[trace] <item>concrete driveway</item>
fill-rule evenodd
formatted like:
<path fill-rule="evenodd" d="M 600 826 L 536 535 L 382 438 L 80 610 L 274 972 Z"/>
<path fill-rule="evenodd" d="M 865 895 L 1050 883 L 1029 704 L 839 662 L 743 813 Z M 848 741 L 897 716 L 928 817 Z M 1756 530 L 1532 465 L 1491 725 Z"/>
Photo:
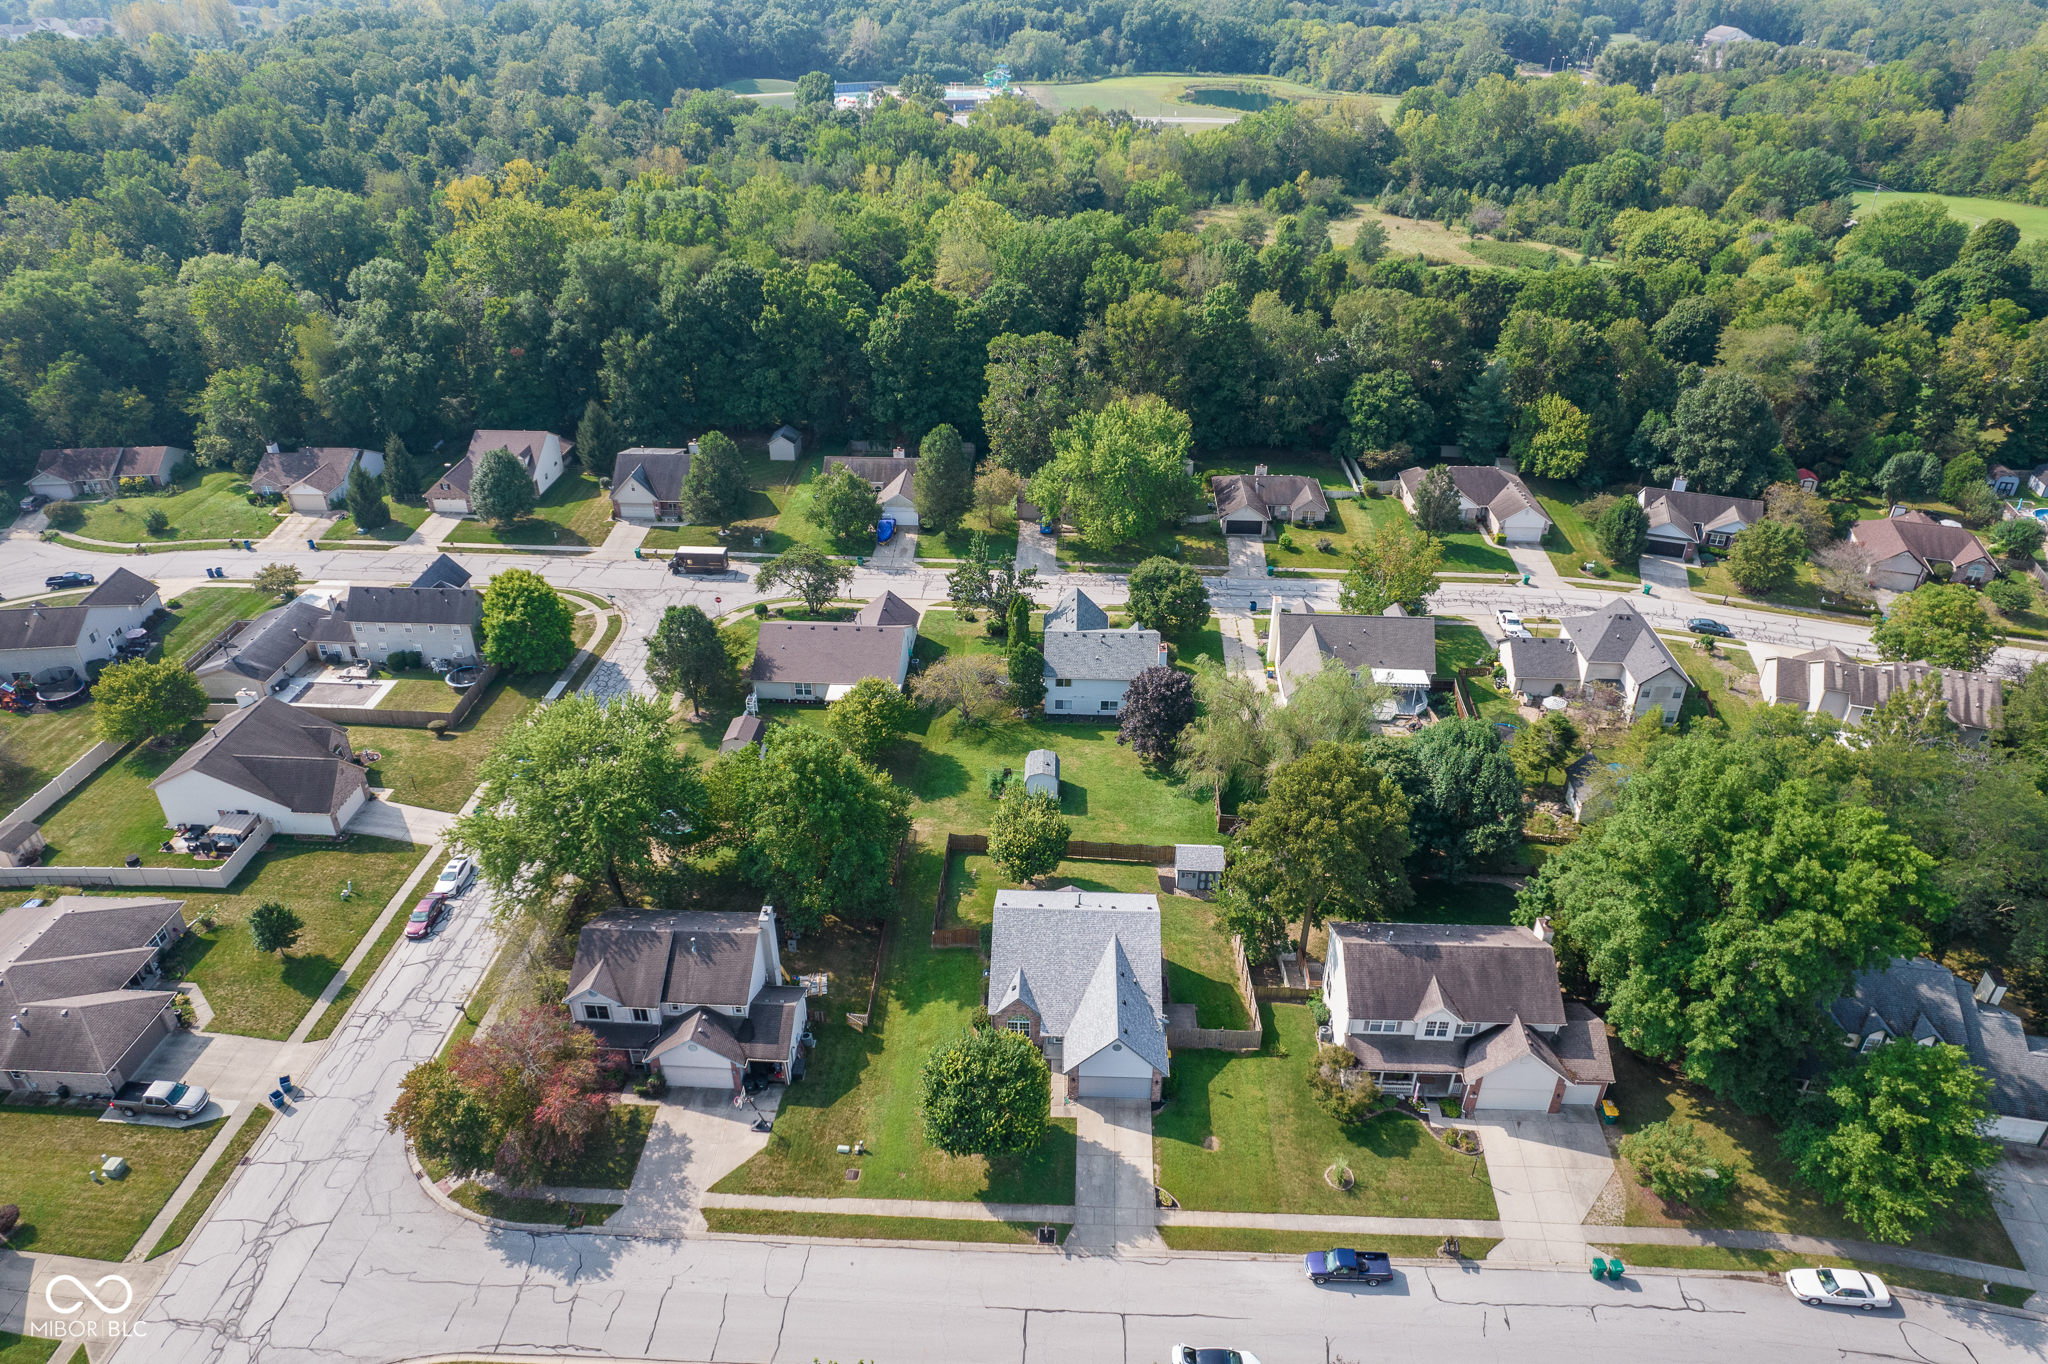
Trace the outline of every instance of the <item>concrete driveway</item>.
<path fill-rule="evenodd" d="M 715 1183 L 761 1150 L 771 1134 L 751 1130 L 757 1114 L 774 1115 L 784 1089 L 773 1086 L 736 1109 L 728 1091 L 675 1089 L 663 1100 L 622 1209 L 609 1220 L 607 1226 L 668 1235 L 700 1234 L 708 1228 L 701 1214 L 702 1196 Z"/>
<path fill-rule="evenodd" d="M 1264 578 L 1266 564 L 1264 542 L 1261 538 L 1253 536 L 1228 536 L 1228 576 L 1236 578 Z"/>
<path fill-rule="evenodd" d="M 1638 572 L 1643 581 L 1652 585 L 1660 592 L 1683 595 L 1690 599 L 1693 595 L 1684 563 L 1678 559 L 1647 553 L 1640 556 Z"/>
<path fill-rule="evenodd" d="M 2026 1269 L 2035 1275 L 2048 1275 L 2048 1152 L 2038 1148 L 2021 1149 L 2010 1147 L 1995 1173 L 1997 1210 L 2000 1218 Z M 2043 1295 L 2037 1294 L 2028 1306 L 2040 1309 Z"/>
<path fill-rule="evenodd" d="M 1479 1133 L 1505 1236 L 1487 1258 L 1524 1263 L 1582 1264 L 1587 1253 L 1584 1220 L 1616 1168 L 1593 1109 L 1570 1109 L 1556 1115 L 1503 1113 L 1457 1123 Z"/>
<path fill-rule="evenodd" d="M 913 566 L 916 560 L 917 531 L 898 528 L 887 543 L 877 543 L 869 557 L 869 566 L 884 568 L 905 568 Z"/>
<path fill-rule="evenodd" d="M 1145 1101 L 1090 1099 L 1063 1105 L 1055 1098 L 1053 1115 L 1077 1118 L 1076 1179 L 1072 1230 L 1065 1245 L 1071 1250 L 1120 1253 L 1163 1249 L 1163 1242 L 1158 1233 L 1152 1169 L 1152 1129 L 1150 1105 Z"/>
<path fill-rule="evenodd" d="M 378 799 L 366 800 L 345 828 L 350 833 L 415 843 L 424 846 L 441 841 L 457 818 L 455 814 Z"/>

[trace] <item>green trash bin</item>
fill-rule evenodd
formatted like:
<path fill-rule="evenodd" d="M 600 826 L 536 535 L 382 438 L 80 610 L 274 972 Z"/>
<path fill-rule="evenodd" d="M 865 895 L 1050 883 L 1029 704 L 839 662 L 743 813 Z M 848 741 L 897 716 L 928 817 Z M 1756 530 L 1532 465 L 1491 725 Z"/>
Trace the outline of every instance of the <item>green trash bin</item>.
<path fill-rule="evenodd" d="M 1604 1125 L 1614 1125 L 1618 1123 L 1619 1113 L 1618 1108 L 1611 1099 L 1603 1099 L 1601 1105 L 1601 1120 Z"/>
<path fill-rule="evenodd" d="M 1266 565 L 1265 572 L 1266 576 L 1275 576 L 1275 566 L 1270 563 Z"/>
<path fill-rule="evenodd" d="M 1601 1280 L 1607 1277 L 1607 1261 L 1602 1257 L 1595 1255 L 1591 1261 L 1590 1272 L 1592 1279 Z"/>
<path fill-rule="evenodd" d="M 1618 1258 L 1608 1260 L 1608 1278 L 1612 1281 L 1620 1281 L 1626 1272 L 1624 1263 Z"/>

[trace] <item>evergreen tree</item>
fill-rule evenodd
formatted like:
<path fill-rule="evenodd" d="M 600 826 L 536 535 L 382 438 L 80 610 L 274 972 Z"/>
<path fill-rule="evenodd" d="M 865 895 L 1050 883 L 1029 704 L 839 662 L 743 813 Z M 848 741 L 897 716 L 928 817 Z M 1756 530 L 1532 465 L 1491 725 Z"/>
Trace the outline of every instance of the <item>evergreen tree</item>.
<path fill-rule="evenodd" d="M 384 451 L 385 463 L 382 477 L 391 497 L 402 499 L 415 495 L 420 491 L 416 465 L 406 444 L 395 432 L 386 438 Z"/>
<path fill-rule="evenodd" d="M 721 432 L 711 431 L 700 437 L 681 486 L 680 501 L 684 516 L 692 522 L 726 527 L 744 515 L 750 495 L 749 474 L 743 457 L 734 443 Z"/>
<path fill-rule="evenodd" d="M 346 505 L 358 531 L 366 533 L 376 531 L 388 525 L 391 519 L 378 478 L 371 475 L 359 460 L 351 469 L 347 482 Z"/>
<path fill-rule="evenodd" d="M 586 404 L 576 435 L 574 456 L 585 468 L 602 475 L 611 469 L 616 456 L 625 445 L 616 425 L 605 407 L 593 400 Z"/>
<path fill-rule="evenodd" d="M 528 514 L 538 501 L 534 484 L 518 460 L 503 446 L 483 453 L 473 470 L 469 492 L 469 505 L 476 515 L 496 525 L 505 525 Z"/>

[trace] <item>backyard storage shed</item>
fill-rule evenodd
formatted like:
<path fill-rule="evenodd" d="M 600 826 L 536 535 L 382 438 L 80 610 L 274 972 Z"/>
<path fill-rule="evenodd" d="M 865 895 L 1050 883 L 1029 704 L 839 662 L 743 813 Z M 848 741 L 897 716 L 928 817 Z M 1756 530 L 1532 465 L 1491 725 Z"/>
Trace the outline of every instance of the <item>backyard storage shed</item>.
<path fill-rule="evenodd" d="M 1179 889 L 1198 892 L 1213 889 L 1225 867 L 1225 849 L 1220 845 L 1175 845 L 1174 863 L 1176 884 Z"/>
<path fill-rule="evenodd" d="M 1059 796 L 1059 759 L 1057 753 L 1048 749 L 1035 749 L 1028 754 L 1025 765 L 1025 789 L 1027 793 L 1042 793 L 1057 800 Z"/>
<path fill-rule="evenodd" d="M 785 424 L 776 430 L 771 436 L 769 442 L 769 455 L 771 460 L 786 462 L 795 460 L 801 452 L 802 440 L 800 432 L 792 426 Z"/>

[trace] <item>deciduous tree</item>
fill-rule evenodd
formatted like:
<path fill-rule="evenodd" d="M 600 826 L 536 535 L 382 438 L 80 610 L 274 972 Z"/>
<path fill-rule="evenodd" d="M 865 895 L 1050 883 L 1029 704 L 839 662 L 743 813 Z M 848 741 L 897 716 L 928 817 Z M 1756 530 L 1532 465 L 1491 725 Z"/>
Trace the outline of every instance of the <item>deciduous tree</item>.
<path fill-rule="evenodd" d="M 1460 499 L 1449 466 L 1436 464 L 1425 473 L 1416 492 L 1414 518 L 1417 525 L 1430 535 L 1440 537 L 1456 532 L 1460 524 Z"/>
<path fill-rule="evenodd" d="M 1066 426 L 1077 412 L 1090 405 L 1092 385 L 1077 359 L 1075 343 L 1048 331 L 1026 337 L 1005 333 L 988 342 L 981 411 L 990 442 L 991 460 L 1027 479 L 1053 458 L 1053 434 Z"/>
<path fill-rule="evenodd" d="M 1157 666 L 1141 670 L 1127 687 L 1119 717 L 1118 745 L 1128 745 L 1142 758 L 1159 764 L 1169 761 L 1178 751 L 1179 737 L 1196 716 L 1196 692 L 1193 676 L 1169 667 Z"/>
<path fill-rule="evenodd" d="M 1975 591 L 1961 584 L 1928 584 L 1894 599 L 1887 617 L 1872 631 L 1872 641 L 1883 660 L 1923 660 L 1941 667 L 1972 670 L 1981 668 L 2001 641 Z"/>
<path fill-rule="evenodd" d="M 1660 1197 L 1701 1210 L 1721 1204 L 1736 1181 L 1729 1160 L 1715 1158 L 1696 1124 L 1676 1117 L 1650 1124 L 1623 1138 L 1620 1154 L 1628 1161 L 1641 1181 Z"/>
<path fill-rule="evenodd" d="M 1030 499 L 1042 507 L 1060 507 L 1090 548 L 1105 552 L 1132 541 L 1147 530 L 1176 521 L 1195 493 L 1183 469 L 1192 443 L 1188 417 L 1153 395 L 1112 401 L 1101 410 L 1076 413 L 1070 425 L 1054 435 L 1055 457 L 1030 480 Z"/>
<path fill-rule="evenodd" d="M 482 652 L 486 660 L 515 675 L 560 670 L 574 654 L 572 607 L 543 578 L 529 570 L 507 569 L 492 576 L 485 590 L 481 626 L 484 636 Z"/>
<path fill-rule="evenodd" d="M 1205 625 L 1211 612 L 1205 578 L 1191 566 L 1156 556 L 1139 564 L 1129 573 L 1127 608 L 1141 628 L 1157 630 L 1168 638 L 1182 638 Z"/>
<path fill-rule="evenodd" d="M 1561 774 L 1580 755 L 1582 739 L 1578 726 L 1560 711 L 1545 713 L 1539 721 L 1523 729 L 1513 745 L 1512 755 L 1528 784 L 1543 786 L 1553 773 Z"/>
<path fill-rule="evenodd" d="M 993 533 L 1000 525 L 1013 525 L 1016 520 L 1016 507 L 1023 490 L 1023 482 L 1013 470 L 1000 466 L 991 466 L 983 471 L 974 481 L 972 494 L 973 506 L 983 521 L 985 530 Z"/>
<path fill-rule="evenodd" d="M 1358 541 L 1353 552 L 1353 565 L 1339 586 L 1339 608 L 1347 614 L 1380 615 L 1389 605 L 1400 604 L 1411 615 L 1424 614 L 1437 585 L 1435 576 L 1442 566 L 1443 552 L 1441 542 L 1416 527 L 1399 520 L 1390 520 L 1373 527 Z"/>
<path fill-rule="evenodd" d="M 271 562 L 256 574 L 252 585 L 263 592 L 289 597 L 302 579 L 300 570 L 294 566 Z"/>
<path fill-rule="evenodd" d="M 1007 696 L 1008 668 L 1002 659 L 985 655 L 951 655 L 926 668 L 912 679 L 912 694 L 919 703 L 942 712 L 956 711 L 960 725 L 971 727 L 986 724 L 1002 712 L 1009 703 Z"/>
<path fill-rule="evenodd" d="M 296 944 L 305 926 L 303 919 L 282 903 L 267 900 L 250 913 L 248 921 L 256 950 L 266 954 L 274 954 L 287 950 Z"/>
<path fill-rule="evenodd" d="M 973 497 L 973 459 L 966 451 L 959 433 L 951 426 L 942 424 L 927 433 L 920 444 L 918 463 L 914 479 L 914 494 L 920 528 L 928 527 L 939 534 L 948 534 L 955 530 L 968 510 Z"/>
<path fill-rule="evenodd" d="M 716 625 L 696 605 L 668 606 L 648 640 L 647 671 L 658 689 L 675 692 L 691 702 L 693 711 L 701 716 L 704 700 L 737 692 L 739 680 L 734 662 Z"/>
<path fill-rule="evenodd" d="M 1647 539 L 1648 515 L 1637 502 L 1629 497 L 1618 500 L 1602 514 L 1593 530 L 1601 548 L 1617 566 L 1632 569 L 1638 564 Z"/>
<path fill-rule="evenodd" d="M 617 1095 L 604 1086 L 607 1071 L 593 1033 L 573 1023 L 560 1005 L 527 1006 L 450 1050 L 446 1063 L 450 1078 L 471 1100 L 490 1111 L 498 1138 L 489 1168 L 519 1188 L 540 1183 L 550 1169 L 574 1160 L 607 1127 Z"/>
<path fill-rule="evenodd" d="M 1586 414 L 1568 400 L 1557 394 L 1543 394 L 1525 414 L 1518 426 L 1512 452 L 1520 468 L 1535 475 L 1556 479 L 1575 478 L 1585 464 L 1588 452 L 1589 424 Z"/>
<path fill-rule="evenodd" d="M 1519 840 L 1522 823 L 1522 780 L 1511 755 L 1490 723 L 1477 719 L 1446 719 L 1425 728 L 1412 745 L 1422 779 L 1419 790 L 1408 790 L 1411 808 L 1410 834 L 1414 858 L 1436 873 L 1456 876 L 1512 847 Z"/>
<path fill-rule="evenodd" d="M 1050 1111 L 1050 1072 L 1044 1057 L 1027 1036 L 992 1028 L 966 1032 L 933 1050 L 920 1074 L 924 1134 L 929 1145 L 950 1155 L 1012 1155 L 1034 1150 L 1043 1138 Z"/>
<path fill-rule="evenodd" d="M 1766 518 L 1738 535 L 1728 554 L 1727 567 L 1730 575 L 1744 592 L 1759 596 L 1782 589 L 1797 580 L 1798 565 L 1806 558 L 1808 541 L 1804 529 L 1796 523 Z"/>
<path fill-rule="evenodd" d="M 860 679 L 847 693 L 827 706 L 826 723 L 854 755 L 864 762 L 873 762 L 881 751 L 901 738 L 914 718 L 915 708 L 897 686 L 882 678 L 870 676 Z"/>
<path fill-rule="evenodd" d="M 882 513 L 879 500 L 872 485 L 843 464 L 830 469 L 811 483 L 812 512 L 815 519 L 836 541 L 843 542 L 865 534 L 878 523 Z"/>
<path fill-rule="evenodd" d="M 1049 793 L 1026 791 L 1020 783 L 1012 783 L 998 804 L 990 823 L 989 856 L 1010 880 L 1032 883 L 1054 872 L 1065 857 L 1071 834 L 1071 825 L 1061 812 L 1059 800 Z"/>
<path fill-rule="evenodd" d="M 909 830 L 909 795 L 861 761 L 835 737 L 808 726 L 782 725 L 772 728 L 765 753 L 738 766 L 741 788 L 734 806 L 744 815 L 742 867 L 749 880 L 770 896 L 792 931 L 808 932 L 820 926 L 828 913 L 842 918 L 878 918 L 894 906 L 890 878 L 897 847 Z"/>
<path fill-rule="evenodd" d="M 757 586 L 764 590 L 777 586 L 784 586 L 800 598 L 811 613 L 818 613 L 852 581 L 854 567 L 811 546 L 797 544 L 762 567 L 755 579 Z"/>
<path fill-rule="evenodd" d="M 204 717 L 209 699 L 195 675 L 175 661 L 167 659 L 157 662 L 135 661 L 108 667 L 93 688 L 94 726 L 100 738 L 117 743 L 146 741 L 154 747 Z"/>

